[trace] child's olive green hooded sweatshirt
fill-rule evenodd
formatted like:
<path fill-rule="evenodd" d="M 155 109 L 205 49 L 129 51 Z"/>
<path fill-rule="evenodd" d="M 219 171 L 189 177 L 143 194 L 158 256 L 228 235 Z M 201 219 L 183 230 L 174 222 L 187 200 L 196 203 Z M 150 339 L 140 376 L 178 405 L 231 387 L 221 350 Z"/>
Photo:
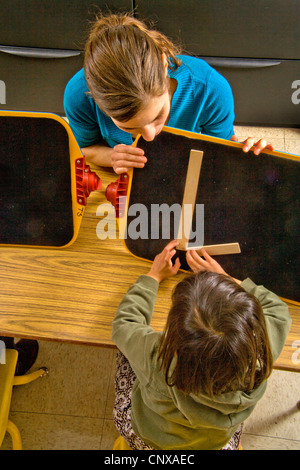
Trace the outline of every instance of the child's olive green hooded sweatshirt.
<path fill-rule="evenodd" d="M 212 399 L 204 393 L 185 395 L 175 387 L 170 387 L 166 384 L 164 373 L 160 368 L 157 359 L 158 346 L 162 333 L 153 331 L 150 324 L 159 284 L 152 277 L 142 275 L 129 290 L 120 304 L 113 323 L 113 341 L 129 361 L 137 377 L 134 384 L 132 394 L 132 426 L 137 435 L 146 443 L 155 449 L 174 450 L 220 449 L 225 446 L 240 425 L 252 412 L 256 404 L 262 397 L 266 389 L 266 381 L 249 393 L 238 391 L 221 394 Z M 275 295 L 262 286 L 256 286 L 249 278 L 240 284 L 244 289 L 257 297 L 263 308 L 274 362 L 277 359 L 284 345 L 291 323 L 287 305 Z"/>

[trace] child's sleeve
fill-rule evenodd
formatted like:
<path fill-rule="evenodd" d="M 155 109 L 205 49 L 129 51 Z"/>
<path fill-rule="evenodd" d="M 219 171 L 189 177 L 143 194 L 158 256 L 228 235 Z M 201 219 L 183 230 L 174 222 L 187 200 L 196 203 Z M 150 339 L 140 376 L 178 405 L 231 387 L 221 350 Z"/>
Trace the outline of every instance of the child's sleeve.
<path fill-rule="evenodd" d="M 258 286 L 248 278 L 240 284 L 248 292 L 256 297 L 259 301 L 263 309 L 272 353 L 274 362 L 279 356 L 284 346 L 291 324 L 291 319 L 287 304 L 280 299 L 277 295 L 267 289 L 263 286 Z"/>
<path fill-rule="evenodd" d="M 121 302 L 114 318 L 112 325 L 112 339 L 120 351 L 126 356 L 133 368 L 135 363 L 142 358 L 145 350 L 151 348 L 151 342 L 155 343 L 157 337 L 150 325 L 159 285 L 157 281 L 148 276 L 142 275 L 138 279 L 134 285 L 130 287 L 127 293 Z"/>

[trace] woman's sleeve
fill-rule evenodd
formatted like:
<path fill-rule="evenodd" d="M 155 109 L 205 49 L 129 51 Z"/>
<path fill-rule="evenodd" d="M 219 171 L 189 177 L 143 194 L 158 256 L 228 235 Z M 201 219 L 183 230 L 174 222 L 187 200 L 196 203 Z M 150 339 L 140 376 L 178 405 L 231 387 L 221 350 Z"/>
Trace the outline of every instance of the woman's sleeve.
<path fill-rule="evenodd" d="M 102 139 L 100 129 L 91 100 L 87 94 L 88 90 L 84 85 L 84 83 L 75 75 L 69 82 L 66 87 L 64 95 L 64 107 L 66 116 L 73 133 L 78 143 L 81 148 L 99 143 Z"/>
<path fill-rule="evenodd" d="M 202 133 L 208 135 L 225 139 L 229 141 L 234 134 L 233 122 L 235 118 L 234 111 L 234 101 L 232 91 L 230 86 L 226 79 L 216 71 L 213 68 L 206 86 L 206 94 L 205 113 L 202 117 L 203 120 L 202 125 Z"/>

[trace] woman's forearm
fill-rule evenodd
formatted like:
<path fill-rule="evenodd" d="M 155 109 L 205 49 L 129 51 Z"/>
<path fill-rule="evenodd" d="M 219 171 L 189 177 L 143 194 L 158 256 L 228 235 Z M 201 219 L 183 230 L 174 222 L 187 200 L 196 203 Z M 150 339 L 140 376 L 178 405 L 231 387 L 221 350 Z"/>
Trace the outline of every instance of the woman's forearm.
<path fill-rule="evenodd" d="M 98 166 L 111 167 L 112 167 L 112 160 L 111 156 L 113 152 L 113 148 L 106 146 L 98 144 L 96 144 L 81 149 L 88 163 L 92 163 Z"/>

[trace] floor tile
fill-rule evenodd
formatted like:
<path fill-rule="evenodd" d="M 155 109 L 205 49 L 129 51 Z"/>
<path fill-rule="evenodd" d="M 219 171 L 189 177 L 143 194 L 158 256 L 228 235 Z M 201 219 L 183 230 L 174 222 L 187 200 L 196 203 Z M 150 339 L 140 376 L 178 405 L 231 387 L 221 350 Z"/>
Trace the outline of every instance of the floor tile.
<path fill-rule="evenodd" d="M 274 370 L 268 381 L 267 389 L 263 398 L 259 401 L 250 417 L 246 421 L 244 425 L 244 432 L 252 434 L 256 434 L 260 436 L 279 437 L 298 441 L 300 447 L 300 412 L 296 405 L 300 398 L 300 374 L 290 372 Z"/>
<path fill-rule="evenodd" d="M 235 131 L 238 138 L 240 134 L 244 136 L 258 138 L 256 139 L 264 138 L 269 140 L 272 139 L 283 139 L 285 136 L 285 129 L 283 128 L 270 127 L 240 126 L 234 126 Z"/>
<path fill-rule="evenodd" d="M 82 417 L 51 415 L 52 414 L 26 413 L 11 413 L 10 418 L 18 428 L 21 434 L 23 450 L 99 450 L 100 448 L 103 425 L 103 419 L 99 419 Z M 2 446 L 2 450 L 9 450 L 13 447 L 10 438 L 7 433 Z"/>
<path fill-rule="evenodd" d="M 32 370 L 44 365 L 49 368 L 49 375 L 34 382 L 14 388 L 11 411 L 19 411 L 80 416 L 96 418 L 104 418 L 113 353 L 113 349 L 63 343 L 41 341 L 38 358 Z"/>
<path fill-rule="evenodd" d="M 111 367 L 111 374 L 108 386 L 107 400 L 106 405 L 105 414 L 105 418 L 112 419 L 112 411 L 114 406 L 115 396 L 115 379 L 116 359 L 116 350 L 113 350 L 113 359 Z"/>
<path fill-rule="evenodd" d="M 101 450 L 111 450 L 113 449 L 113 445 L 119 434 L 115 426 L 113 421 L 108 419 L 104 419 L 102 436 L 101 443 Z"/>
<path fill-rule="evenodd" d="M 284 130 L 285 134 L 285 138 L 288 139 L 296 139 L 300 140 L 300 128 L 287 128 Z"/>
<path fill-rule="evenodd" d="M 243 434 L 242 439 L 242 446 L 243 450 L 300 450 L 300 442 L 296 441 L 279 438 L 270 437 L 262 436 L 247 434 Z"/>
<path fill-rule="evenodd" d="M 300 140 L 285 139 L 285 149 L 287 153 L 295 154 L 300 156 Z"/>

